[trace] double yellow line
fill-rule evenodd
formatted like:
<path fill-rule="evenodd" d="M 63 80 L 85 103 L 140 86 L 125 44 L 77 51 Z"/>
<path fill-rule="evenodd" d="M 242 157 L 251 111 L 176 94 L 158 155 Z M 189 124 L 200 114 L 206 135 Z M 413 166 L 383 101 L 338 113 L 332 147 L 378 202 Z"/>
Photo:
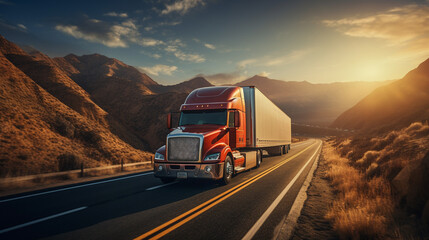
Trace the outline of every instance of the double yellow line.
<path fill-rule="evenodd" d="M 150 238 L 152 240 L 158 239 L 162 237 L 183 225 L 211 208 L 245 188 L 266 175 L 270 173 L 301 154 L 314 145 L 314 143 L 303 150 L 281 162 L 253 177 L 226 191 L 215 197 L 205 202 L 182 214 L 159 226 L 153 229 L 134 239 L 135 240 L 139 240 L 144 239 L 156 233 L 170 225 L 176 223 L 161 232 Z M 178 220 L 183 219 L 180 221 Z"/>

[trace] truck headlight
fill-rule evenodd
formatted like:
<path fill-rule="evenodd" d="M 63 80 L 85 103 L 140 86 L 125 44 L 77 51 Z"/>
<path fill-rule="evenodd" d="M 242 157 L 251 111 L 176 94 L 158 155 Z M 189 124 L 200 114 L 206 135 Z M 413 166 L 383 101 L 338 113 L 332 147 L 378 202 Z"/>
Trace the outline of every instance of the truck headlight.
<path fill-rule="evenodd" d="M 211 154 L 207 156 L 206 156 L 204 160 L 208 161 L 219 160 L 220 154 L 221 153 L 214 153 L 216 154 Z"/>
<path fill-rule="evenodd" d="M 159 153 L 155 153 L 155 159 L 160 160 L 164 160 L 164 155 Z"/>

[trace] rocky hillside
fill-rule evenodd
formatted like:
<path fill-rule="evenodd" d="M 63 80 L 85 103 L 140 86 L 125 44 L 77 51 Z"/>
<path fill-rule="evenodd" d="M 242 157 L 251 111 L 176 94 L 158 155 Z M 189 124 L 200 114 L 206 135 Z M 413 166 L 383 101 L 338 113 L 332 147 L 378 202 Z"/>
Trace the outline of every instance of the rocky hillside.
<path fill-rule="evenodd" d="M 93 167 L 119 163 L 121 159 L 130 162 L 149 160 L 150 154 L 136 149 L 123 141 L 111 132 L 101 123 L 90 115 L 86 115 L 84 111 L 80 112 L 60 101 L 64 95 L 55 96 L 45 89 L 30 77 L 34 72 L 31 68 L 24 68 L 25 72 L 17 66 L 23 67 L 22 63 L 31 59 L 17 48 L 1 37 L 0 46 L 0 112 L 0 142 L 1 146 L 0 157 L 0 176 L 15 176 L 73 169 L 79 167 L 82 161 L 86 167 Z M 105 112 L 89 100 L 85 91 L 81 90 L 74 93 L 73 98 L 83 99 L 101 113 Z M 73 85 L 67 86 L 65 77 L 61 81 L 57 79 L 58 88 L 67 92 L 69 88 L 81 89 Z M 47 73 L 62 74 L 48 69 Z M 41 63 L 38 67 L 47 66 L 53 66 Z M 43 61 L 36 57 L 36 61 Z M 17 65 L 8 59 L 13 60 Z"/>
<path fill-rule="evenodd" d="M 56 65 L 49 57 L 39 52 L 32 52 L 33 55 L 28 54 L 22 50 L 16 45 L 0 36 L 0 50 L 7 59 L 15 66 L 33 80 L 40 86 L 69 107 L 86 117 L 95 120 L 104 125 L 106 124 L 105 119 L 106 112 L 96 105 L 90 98 L 89 94 L 71 79 L 60 69 Z"/>
<path fill-rule="evenodd" d="M 369 130 L 388 130 L 401 128 L 408 125 L 413 122 L 418 121 L 423 122 L 429 120 L 429 59 L 422 63 L 415 69 L 411 71 L 403 78 L 388 85 L 380 87 L 375 90 L 350 109 L 346 111 L 337 118 L 333 124 L 334 127 L 350 129 Z"/>
<path fill-rule="evenodd" d="M 285 81 L 270 79 L 266 77 L 255 76 L 242 82 L 235 84 L 239 86 L 255 86 L 281 108 L 285 112 L 291 117 L 293 122 L 298 123 L 304 123 L 326 125 L 330 124 L 343 112 L 367 95 L 373 90 L 378 87 L 386 84 L 388 82 L 353 82 L 341 83 L 315 84 L 307 82 Z"/>

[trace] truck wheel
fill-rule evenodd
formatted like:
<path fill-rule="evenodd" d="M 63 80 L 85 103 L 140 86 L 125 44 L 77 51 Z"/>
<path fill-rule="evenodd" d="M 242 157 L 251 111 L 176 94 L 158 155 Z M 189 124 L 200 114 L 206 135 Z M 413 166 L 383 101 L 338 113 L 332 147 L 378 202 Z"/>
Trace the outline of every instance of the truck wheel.
<path fill-rule="evenodd" d="M 256 167 L 254 168 L 259 168 L 262 161 L 262 151 L 260 150 L 257 151 L 256 162 Z"/>
<path fill-rule="evenodd" d="M 229 156 L 227 156 L 224 163 L 224 167 L 223 178 L 221 179 L 221 183 L 225 185 L 226 185 L 230 182 L 233 175 L 234 169 L 233 162 L 232 164 L 231 157 Z"/>
<path fill-rule="evenodd" d="M 160 180 L 165 184 L 173 182 L 175 179 L 176 178 L 169 178 L 161 177 Z"/>

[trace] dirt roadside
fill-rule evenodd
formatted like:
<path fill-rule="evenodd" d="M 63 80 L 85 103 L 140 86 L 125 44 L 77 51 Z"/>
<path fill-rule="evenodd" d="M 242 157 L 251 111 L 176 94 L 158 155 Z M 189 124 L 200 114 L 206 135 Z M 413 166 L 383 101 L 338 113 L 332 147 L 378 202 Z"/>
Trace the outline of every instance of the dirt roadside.
<path fill-rule="evenodd" d="M 37 181 L 30 182 L 26 182 L 21 184 L 15 184 L 8 186 L 3 186 L 0 189 L 0 197 L 5 197 L 17 194 L 42 190 L 51 188 L 64 187 L 64 186 L 101 180 L 133 174 L 137 174 L 143 172 L 150 171 L 154 168 L 145 166 L 140 168 L 125 170 L 121 172 L 117 172 L 107 173 L 96 175 L 89 175 L 82 177 L 65 177 L 62 179 L 50 179 L 39 182 Z"/>
<path fill-rule="evenodd" d="M 326 214 L 335 197 L 335 195 L 327 177 L 326 176 L 326 172 L 328 168 L 327 164 L 323 156 L 323 150 L 309 187 L 307 191 L 307 198 L 302 209 L 300 217 L 299 217 L 295 228 L 290 239 L 298 240 L 305 239 L 339 239 L 339 237 L 333 229 L 329 221 L 325 217 Z"/>

